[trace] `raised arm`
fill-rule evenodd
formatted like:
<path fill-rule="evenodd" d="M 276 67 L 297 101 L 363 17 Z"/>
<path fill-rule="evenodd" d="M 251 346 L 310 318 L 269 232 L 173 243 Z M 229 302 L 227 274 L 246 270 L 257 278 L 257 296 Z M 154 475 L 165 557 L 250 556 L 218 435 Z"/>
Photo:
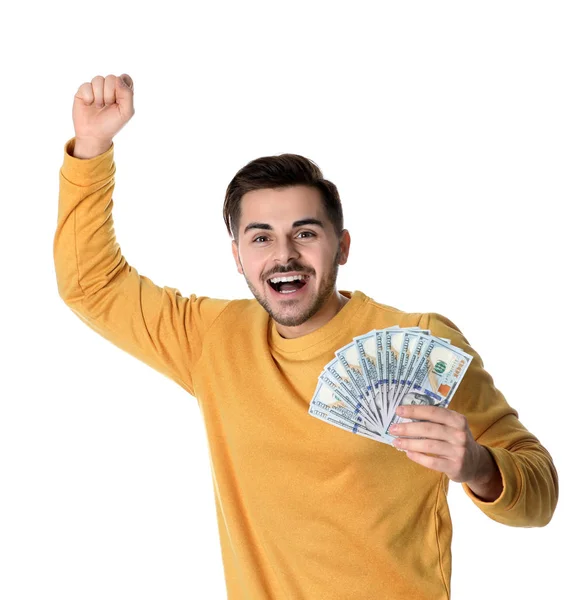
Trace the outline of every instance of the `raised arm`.
<path fill-rule="evenodd" d="M 204 336 L 229 301 L 193 295 L 186 299 L 176 288 L 158 286 L 127 263 L 116 240 L 112 216 L 115 167 L 113 137 L 133 115 L 133 84 L 128 76 L 129 86 L 123 86 L 120 78 L 110 75 L 106 79 L 99 76 L 81 86 L 75 96 L 73 114 L 76 136 L 65 143 L 64 161 L 60 173 L 58 219 L 53 248 L 54 259 L 59 295 L 70 309 L 89 327 L 118 347 L 170 378 L 193 395 L 192 373 L 201 354 Z"/>

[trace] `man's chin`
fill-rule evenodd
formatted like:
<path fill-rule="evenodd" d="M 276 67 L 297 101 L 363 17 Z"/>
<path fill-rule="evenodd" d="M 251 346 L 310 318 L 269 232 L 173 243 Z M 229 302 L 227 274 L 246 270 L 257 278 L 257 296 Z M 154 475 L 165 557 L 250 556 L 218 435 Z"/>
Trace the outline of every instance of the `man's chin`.
<path fill-rule="evenodd" d="M 278 310 L 274 311 L 272 309 L 267 311 L 275 322 L 280 325 L 287 327 L 297 327 L 308 321 L 311 316 L 310 311 L 308 310 L 301 309 L 300 312 L 294 312 L 291 308 L 291 310 L 282 311 Z"/>
<path fill-rule="evenodd" d="M 265 308 L 270 315 L 278 324 L 289 327 L 297 326 L 301 325 L 310 318 L 312 303 L 308 301 L 306 294 L 302 294 L 293 298 L 294 294 L 287 294 L 290 298 L 286 298 L 284 294 L 275 293 L 270 295 L 267 291 L 268 296 Z"/>

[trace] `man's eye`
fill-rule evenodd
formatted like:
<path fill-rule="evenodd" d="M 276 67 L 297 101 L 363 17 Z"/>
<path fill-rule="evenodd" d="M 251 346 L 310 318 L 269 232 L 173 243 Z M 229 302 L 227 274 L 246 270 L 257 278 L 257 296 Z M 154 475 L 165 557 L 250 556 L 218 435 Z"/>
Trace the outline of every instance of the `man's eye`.
<path fill-rule="evenodd" d="M 312 232 L 308 231 L 304 231 L 297 234 L 300 236 L 304 234 L 308 234 L 309 237 L 315 237 L 315 234 Z M 266 236 L 258 236 L 253 240 L 253 244 L 254 243 L 261 239 L 266 239 Z"/>

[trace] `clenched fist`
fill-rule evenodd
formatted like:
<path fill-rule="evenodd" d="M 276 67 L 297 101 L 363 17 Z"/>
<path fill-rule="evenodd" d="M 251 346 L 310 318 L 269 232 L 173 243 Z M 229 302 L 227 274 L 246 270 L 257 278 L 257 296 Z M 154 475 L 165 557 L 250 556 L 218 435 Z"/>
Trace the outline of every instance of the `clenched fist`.
<path fill-rule="evenodd" d="M 81 85 L 74 97 L 73 110 L 73 122 L 77 141 L 97 147 L 108 148 L 111 144 L 113 138 L 135 114 L 133 99 L 133 82 L 130 76 L 123 73 L 120 77 L 109 75 L 104 78 L 99 75 L 94 77 L 90 83 L 86 82 Z"/>

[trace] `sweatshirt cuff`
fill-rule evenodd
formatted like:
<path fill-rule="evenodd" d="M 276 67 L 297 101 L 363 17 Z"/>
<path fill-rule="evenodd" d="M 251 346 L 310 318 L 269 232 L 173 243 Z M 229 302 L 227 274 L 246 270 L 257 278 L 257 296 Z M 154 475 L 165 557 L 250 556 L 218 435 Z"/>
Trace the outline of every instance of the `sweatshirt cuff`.
<path fill-rule="evenodd" d="M 70 182 L 75 185 L 82 186 L 92 185 L 97 181 L 108 178 L 113 174 L 115 170 L 113 154 L 114 152 L 114 145 L 113 141 L 109 149 L 103 153 L 90 159 L 81 159 L 73 156 L 75 141 L 75 136 L 66 142 L 64 146 L 64 156 L 61 174 Z"/>
<path fill-rule="evenodd" d="M 464 490 L 470 499 L 486 514 L 492 517 L 497 516 L 502 518 L 502 513 L 511 510 L 517 502 L 521 494 L 522 488 L 522 480 L 521 475 L 509 451 L 503 448 L 498 448 L 486 446 L 487 450 L 490 452 L 498 467 L 502 478 L 503 489 L 500 495 L 496 500 L 489 502 L 482 500 L 470 489 L 466 483 L 461 483 Z"/>

